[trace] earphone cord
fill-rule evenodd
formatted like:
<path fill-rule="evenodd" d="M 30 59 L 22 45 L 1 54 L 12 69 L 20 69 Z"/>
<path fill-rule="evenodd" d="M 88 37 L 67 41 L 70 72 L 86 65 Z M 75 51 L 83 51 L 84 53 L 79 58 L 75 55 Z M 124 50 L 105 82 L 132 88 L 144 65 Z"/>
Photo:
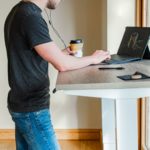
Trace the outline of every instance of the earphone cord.
<path fill-rule="evenodd" d="M 49 16 L 46 10 L 45 11 L 48 19 L 49 25 L 50 25 L 57 36 L 63 44 L 66 49 L 67 47 L 65 43 L 61 36 L 58 32 L 54 26 L 52 22 L 51 9 L 50 12 Z"/>

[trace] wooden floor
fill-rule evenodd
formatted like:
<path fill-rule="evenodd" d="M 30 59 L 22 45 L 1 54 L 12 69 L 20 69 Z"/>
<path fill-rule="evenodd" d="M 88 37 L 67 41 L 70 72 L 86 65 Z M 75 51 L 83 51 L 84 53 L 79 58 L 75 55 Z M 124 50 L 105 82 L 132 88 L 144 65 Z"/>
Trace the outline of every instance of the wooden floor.
<path fill-rule="evenodd" d="M 82 141 L 72 141 L 64 140 L 60 140 L 59 142 L 62 150 L 102 150 L 101 146 L 99 141 L 84 141 L 86 140 Z M 13 141 L 0 141 L 0 150 L 15 150 L 15 142 Z"/>

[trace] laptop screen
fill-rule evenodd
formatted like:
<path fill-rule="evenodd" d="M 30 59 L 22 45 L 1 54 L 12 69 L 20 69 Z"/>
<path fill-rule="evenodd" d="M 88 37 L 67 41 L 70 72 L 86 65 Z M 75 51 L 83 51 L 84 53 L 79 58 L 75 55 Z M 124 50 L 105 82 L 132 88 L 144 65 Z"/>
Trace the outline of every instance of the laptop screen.
<path fill-rule="evenodd" d="M 143 58 L 144 53 L 148 43 L 150 34 L 150 27 L 126 27 L 126 29 L 121 42 L 119 49 L 117 54 L 120 55 L 134 57 Z"/>

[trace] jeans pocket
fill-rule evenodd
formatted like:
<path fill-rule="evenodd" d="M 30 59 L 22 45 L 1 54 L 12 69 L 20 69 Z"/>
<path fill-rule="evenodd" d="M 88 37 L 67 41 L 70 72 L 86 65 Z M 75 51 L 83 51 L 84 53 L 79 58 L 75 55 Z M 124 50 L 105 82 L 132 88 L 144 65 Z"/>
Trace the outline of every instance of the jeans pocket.
<path fill-rule="evenodd" d="M 51 121 L 51 119 L 50 114 L 48 109 L 41 111 L 35 113 L 34 116 L 35 114 L 35 119 L 38 127 L 41 131 L 44 130 L 44 131 L 49 130 L 52 128 L 53 128 Z"/>
<path fill-rule="evenodd" d="M 51 122 L 49 110 L 47 110 L 45 111 L 38 112 L 36 113 L 34 119 L 35 117 L 36 126 L 38 129 L 38 131 L 42 138 L 41 143 L 43 139 L 43 141 L 47 146 L 47 150 L 51 150 L 51 149 L 55 150 L 59 150 L 59 145 L 57 141 L 53 127 Z"/>

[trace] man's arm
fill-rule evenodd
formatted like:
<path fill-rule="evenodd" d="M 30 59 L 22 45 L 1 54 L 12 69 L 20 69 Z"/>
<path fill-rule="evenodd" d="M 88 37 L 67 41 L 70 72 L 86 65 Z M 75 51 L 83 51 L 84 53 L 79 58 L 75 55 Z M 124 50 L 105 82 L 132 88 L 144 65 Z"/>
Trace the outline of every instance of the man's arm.
<path fill-rule="evenodd" d="M 90 56 L 87 56 L 79 58 L 73 56 L 67 55 L 64 54 L 58 47 L 54 42 L 49 42 L 47 43 L 41 44 L 34 47 L 34 48 L 39 55 L 45 60 L 52 64 L 57 70 L 61 71 L 65 71 L 77 69 L 85 67 L 91 64 L 97 64 L 101 62 L 106 59 L 109 59 L 110 57 L 111 56 L 107 53 L 109 52 L 99 51 L 94 52 L 94 54 Z"/>

